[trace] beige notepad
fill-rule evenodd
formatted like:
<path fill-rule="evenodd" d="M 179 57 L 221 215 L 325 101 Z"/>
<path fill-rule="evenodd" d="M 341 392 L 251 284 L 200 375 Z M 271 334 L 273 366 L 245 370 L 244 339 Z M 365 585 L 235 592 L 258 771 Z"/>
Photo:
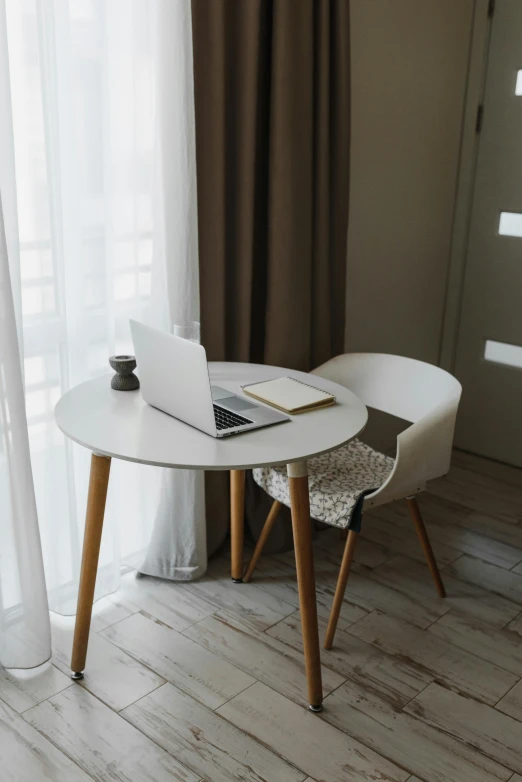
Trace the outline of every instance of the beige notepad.
<path fill-rule="evenodd" d="M 315 387 L 289 377 L 283 377 L 273 380 L 261 382 L 241 387 L 243 391 L 250 396 L 288 413 L 294 414 L 306 412 L 335 404 L 334 396 Z"/>

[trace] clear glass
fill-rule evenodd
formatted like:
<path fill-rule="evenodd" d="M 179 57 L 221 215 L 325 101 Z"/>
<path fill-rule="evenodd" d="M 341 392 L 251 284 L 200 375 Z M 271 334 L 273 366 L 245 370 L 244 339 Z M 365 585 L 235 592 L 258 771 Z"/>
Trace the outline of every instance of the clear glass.
<path fill-rule="evenodd" d="M 196 321 L 185 321 L 185 322 L 173 324 L 173 333 L 175 336 L 183 338 L 195 343 L 200 344 L 200 323 Z"/>

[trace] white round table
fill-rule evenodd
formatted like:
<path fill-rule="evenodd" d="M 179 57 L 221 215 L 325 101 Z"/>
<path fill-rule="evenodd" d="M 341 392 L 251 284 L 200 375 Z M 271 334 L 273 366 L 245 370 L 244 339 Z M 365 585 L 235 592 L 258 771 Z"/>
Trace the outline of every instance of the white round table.
<path fill-rule="evenodd" d="M 77 613 L 71 666 L 73 678 L 81 678 L 85 667 L 96 576 L 111 458 L 182 469 L 227 470 L 231 471 L 231 519 L 232 579 L 241 582 L 243 568 L 244 470 L 269 465 L 287 464 L 291 494 L 293 530 L 310 708 L 318 712 L 322 707 L 322 691 L 307 473 L 307 461 L 314 456 L 337 449 L 357 436 L 365 428 L 368 413 L 364 404 L 348 389 L 314 375 L 281 368 L 254 364 L 211 362 L 209 368 L 212 383 L 241 394 L 241 385 L 288 375 L 336 395 L 337 402 L 334 406 L 295 416 L 287 422 L 223 439 L 216 439 L 146 404 L 139 391 L 122 392 L 110 389 L 110 376 L 100 377 L 73 388 L 60 399 L 55 410 L 57 424 L 67 437 L 91 450 L 92 456 Z"/>

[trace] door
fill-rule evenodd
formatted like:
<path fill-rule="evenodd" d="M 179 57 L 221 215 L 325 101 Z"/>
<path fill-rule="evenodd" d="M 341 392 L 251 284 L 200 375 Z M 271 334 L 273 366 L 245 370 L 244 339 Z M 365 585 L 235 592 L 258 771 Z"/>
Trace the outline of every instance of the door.
<path fill-rule="evenodd" d="M 456 374 L 463 386 L 462 403 L 457 422 L 456 444 L 463 449 L 522 467 L 522 0 L 497 0 L 493 16 L 485 88 L 482 127 L 480 136 L 471 217 L 462 306 L 456 356 Z"/>

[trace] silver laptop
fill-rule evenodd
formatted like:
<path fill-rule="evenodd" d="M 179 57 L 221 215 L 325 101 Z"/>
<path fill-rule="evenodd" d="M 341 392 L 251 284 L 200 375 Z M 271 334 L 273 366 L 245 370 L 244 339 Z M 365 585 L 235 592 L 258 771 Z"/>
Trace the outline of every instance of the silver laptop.
<path fill-rule="evenodd" d="M 176 418 L 216 438 L 220 438 L 290 420 L 289 416 L 267 407 L 255 403 L 249 399 L 210 383 L 206 354 L 203 346 L 150 327 L 130 319 L 131 330 L 143 398 L 147 403 Z"/>

